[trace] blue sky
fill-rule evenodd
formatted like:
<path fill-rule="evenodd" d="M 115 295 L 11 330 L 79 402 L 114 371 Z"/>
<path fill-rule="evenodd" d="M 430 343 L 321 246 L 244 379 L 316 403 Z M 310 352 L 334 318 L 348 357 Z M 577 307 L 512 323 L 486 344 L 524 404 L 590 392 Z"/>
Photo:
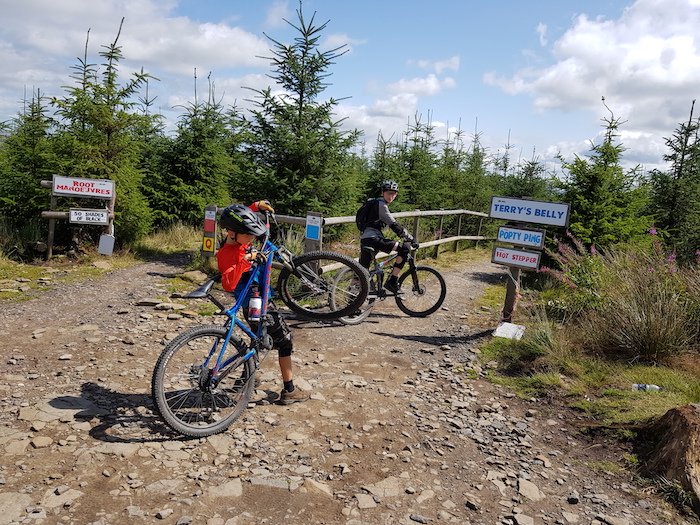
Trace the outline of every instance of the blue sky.
<path fill-rule="evenodd" d="M 691 103 L 700 92 L 700 0 L 549 0 L 527 1 L 419 0 L 304 0 L 303 13 L 308 20 L 314 13 L 316 24 L 329 23 L 322 33 L 322 51 L 344 44 L 348 50 L 330 70 L 330 86 L 324 95 L 344 98 L 336 110 L 347 126 L 363 130 L 370 149 L 379 136 L 400 138 L 415 117 L 434 125 L 437 138 L 448 138 L 459 127 L 469 136 L 478 130 L 482 143 L 494 154 L 510 141 L 512 159 L 537 157 L 551 169 L 556 169 L 555 155 L 585 155 L 602 131 L 602 119 L 610 114 L 600 101 L 603 95 L 609 108 L 625 122 L 620 130 L 627 164 L 642 164 L 646 170 L 661 166 L 665 140 L 689 114 Z M 150 93 L 172 129 L 185 104 L 193 100 L 196 69 L 198 96 L 206 96 L 208 74 L 214 83 L 216 96 L 225 104 L 247 108 L 251 92 L 243 87 L 264 88 L 271 84 L 268 56 L 273 45 L 265 36 L 287 43 L 298 34 L 283 21 L 297 22 L 298 0 L 31 0 L 0 0 L 0 122 L 12 119 L 22 108 L 22 99 L 38 89 L 47 96 L 62 96 L 78 56 L 82 58 L 89 29 L 89 62 L 100 63 L 99 51 L 114 40 L 122 16 L 125 20 L 119 43 L 123 50 L 122 79 L 142 68 L 161 80 L 150 84 Z"/>

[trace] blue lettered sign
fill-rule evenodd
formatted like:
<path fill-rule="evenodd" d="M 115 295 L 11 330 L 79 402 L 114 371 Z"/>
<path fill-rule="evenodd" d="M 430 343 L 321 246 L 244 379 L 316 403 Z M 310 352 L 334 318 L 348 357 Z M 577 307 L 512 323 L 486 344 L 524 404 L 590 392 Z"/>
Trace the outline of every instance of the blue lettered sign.
<path fill-rule="evenodd" d="M 546 230 L 542 229 L 519 228 L 507 226 L 499 226 L 497 241 L 500 241 L 516 245 L 532 247 L 542 249 L 544 246 Z"/>
<path fill-rule="evenodd" d="M 534 223 L 555 226 L 568 226 L 570 204 L 529 200 L 494 196 L 491 201 L 491 207 L 488 217 L 528 223 Z"/>

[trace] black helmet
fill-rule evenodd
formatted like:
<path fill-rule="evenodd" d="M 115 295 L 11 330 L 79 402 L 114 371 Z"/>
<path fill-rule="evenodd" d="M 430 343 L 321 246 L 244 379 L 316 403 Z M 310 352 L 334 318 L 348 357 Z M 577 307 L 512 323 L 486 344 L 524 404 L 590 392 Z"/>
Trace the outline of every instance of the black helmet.
<path fill-rule="evenodd" d="M 237 233 L 248 234 L 258 237 L 266 233 L 267 227 L 257 214 L 248 207 L 241 204 L 231 204 L 225 208 L 221 215 L 219 222 L 219 226 L 233 231 Z"/>
<path fill-rule="evenodd" d="M 394 191 L 398 192 L 399 191 L 399 187 L 398 183 L 392 180 L 386 180 L 381 183 L 380 188 L 381 192 L 388 191 Z"/>

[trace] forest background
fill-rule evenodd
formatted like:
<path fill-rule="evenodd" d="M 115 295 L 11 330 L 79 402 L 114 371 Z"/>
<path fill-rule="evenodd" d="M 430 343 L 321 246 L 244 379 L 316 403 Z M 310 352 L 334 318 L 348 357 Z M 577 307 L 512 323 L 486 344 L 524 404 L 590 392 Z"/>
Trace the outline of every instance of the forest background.
<path fill-rule="evenodd" d="M 624 169 L 621 162 L 625 149 L 618 139 L 621 122 L 610 107 L 601 144 L 591 144 L 590 155 L 561 163 L 557 172 L 548 172 L 538 158 L 514 158 L 514 148 L 508 144 L 494 155 L 481 145 L 479 130 L 469 135 L 460 131 L 438 141 L 430 121 L 416 114 L 401 138 L 377 136 L 370 147 L 361 130 L 344 131 L 334 112 L 338 100 L 322 98 L 332 67 L 342 67 L 343 48 L 319 50 L 319 39 L 326 26 L 304 16 L 300 8 L 294 24 L 298 37 L 289 45 L 270 38 L 271 86 L 263 90 L 251 89 L 252 111 L 220 105 L 214 84 L 208 83 L 205 97 L 195 92 L 192 102 L 183 108 L 175 133 L 167 134 L 148 94 L 149 84 L 158 80 L 142 73 L 121 81 L 119 35 L 99 52 L 99 66 L 89 58 L 90 41 L 86 42 L 84 57 L 72 67 L 64 96 L 47 99 L 37 89 L 12 121 L 0 124 L 0 253 L 22 259 L 31 256 L 28 245 L 46 237 L 47 221 L 40 218 L 41 211 L 49 210 L 50 192 L 39 184 L 55 175 L 115 180 L 116 184 L 115 233 L 118 246 L 126 246 L 159 229 L 177 223 L 201 226 L 204 207 L 269 198 L 280 213 L 303 216 L 309 209 L 328 215 L 352 215 L 365 198 L 376 195 L 380 180 L 395 179 L 402 188 L 392 210 L 466 209 L 487 212 L 492 195 L 508 196 L 571 203 L 570 233 L 587 246 L 602 248 L 630 242 L 651 243 L 649 232 L 654 230 L 681 262 L 694 262 L 700 242 L 700 146 L 697 135 L 699 122 L 693 115 L 694 101 L 689 101 L 689 118 L 666 138 L 668 170 L 645 172 L 639 167 Z M 56 242 L 66 242 L 75 235 L 75 227 L 59 221 Z M 83 242 L 96 242 L 102 230 L 95 226 L 80 227 Z M 94 207 L 94 201 L 62 199 L 64 207 Z M 424 221 L 424 236 L 434 235 L 429 221 Z M 446 220 L 443 235 L 457 226 Z"/>

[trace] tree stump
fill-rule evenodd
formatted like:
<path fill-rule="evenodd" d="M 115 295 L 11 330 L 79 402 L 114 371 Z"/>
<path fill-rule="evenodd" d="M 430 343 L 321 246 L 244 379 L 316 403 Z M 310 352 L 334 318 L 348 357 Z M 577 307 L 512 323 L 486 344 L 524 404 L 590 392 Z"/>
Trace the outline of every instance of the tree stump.
<path fill-rule="evenodd" d="M 690 404 L 672 409 L 656 421 L 650 424 L 644 432 L 643 437 L 651 443 L 652 447 L 646 459 L 642 464 L 642 473 L 647 475 L 651 474 L 659 475 L 670 481 L 678 481 L 684 490 L 694 493 L 697 498 L 694 511 L 698 512 L 698 501 L 700 501 L 700 404 Z"/>

